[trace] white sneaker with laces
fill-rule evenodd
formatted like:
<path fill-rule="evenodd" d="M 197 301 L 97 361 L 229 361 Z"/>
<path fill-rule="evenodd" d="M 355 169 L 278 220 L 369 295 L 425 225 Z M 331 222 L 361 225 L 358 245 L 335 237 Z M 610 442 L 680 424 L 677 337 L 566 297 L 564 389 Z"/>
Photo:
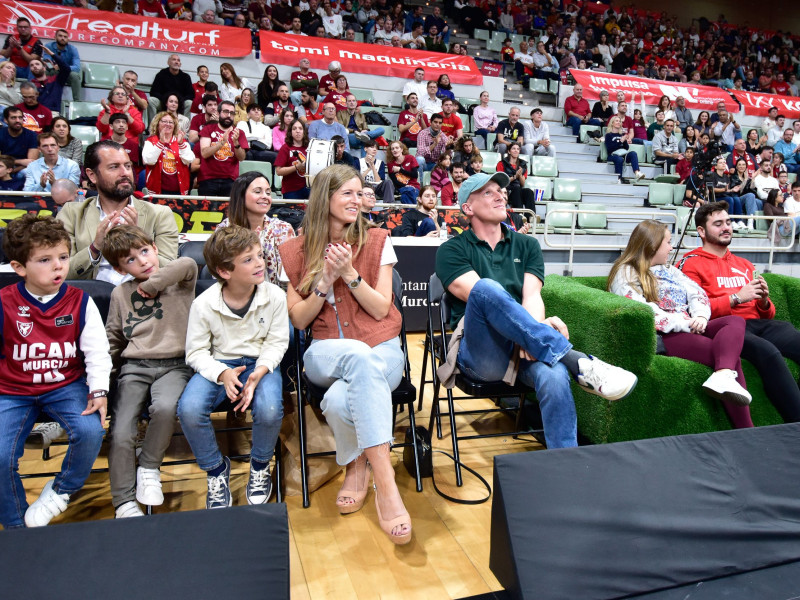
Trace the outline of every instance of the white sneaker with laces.
<path fill-rule="evenodd" d="M 137 485 L 136 498 L 141 504 L 153 506 L 157 506 L 163 504 L 164 499 L 159 469 L 150 469 L 142 467 L 137 467 Z"/>
<path fill-rule="evenodd" d="M 230 461 L 228 457 L 223 457 L 224 465 L 224 470 L 219 476 L 207 476 L 207 485 L 208 487 L 206 509 L 218 509 L 232 506 L 232 498 L 229 485 L 230 475 Z"/>
<path fill-rule="evenodd" d="M 755 230 L 755 222 L 753 218 L 749 218 L 746 223 L 747 229 L 751 230 Z"/>
<path fill-rule="evenodd" d="M 46 526 L 53 518 L 66 510 L 70 498 L 70 494 L 59 494 L 53 490 L 53 486 L 54 480 L 50 480 L 45 485 L 39 498 L 27 509 L 24 519 L 27 527 L 37 527 Z"/>
<path fill-rule="evenodd" d="M 56 422 L 51 422 L 38 423 L 27 437 L 25 443 L 25 447 L 29 449 L 48 449 L 54 441 L 66 435 L 65 430 Z"/>
<path fill-rule="evenodd" d="M 626 370 L 609 364 L 593 356 L 577 360 L 580 372 L 577 378 L 578 384 L 588 392 L 602 397 L 612 401 L 620 400 L 630 394 L 639 380 L 636 375 Z"/>
<path fill-rule="evenodd" d="M 715 372 L 706 380 L 702 386 L 703 390 L 714 398 L 724 401 L 728 401 L 736 405 L 745 406 L 751 404 L 752 398 L 749 392 L 736 381 L 737 373 L 729 369 L 722 369 Z"/>
<path fill-rule="evenodd" d="M 356 138 L 363 143 L 366 142 L 370 141 L 372 139 L 366 133 L 360 132 L 356 132 L 358 133 L 355 133 Z"/>
<path fill-rule="evenodd" d="M 635 179 L 638 181 L 643 178 L 645 177 L 645 176 L 644 172 L 640 171 L 636 171 L 635 174 Z"/>
<path fill-rule="evenodd" d="M 145 516 L 138 504 L 134 501 L 127 501 L 115 509 L 115 519 L 138 517 L 142 517 Z"/>
<path fill-rule="evenodd" d="M 246 489 L 246 496 L 249 505 L 257 505 L 266 504 L 269 500 L 272 494 L 272 482 L 271 473 L 269 467 L 257 470 L 251 467 L 250 472 L 250 477 Z"/>

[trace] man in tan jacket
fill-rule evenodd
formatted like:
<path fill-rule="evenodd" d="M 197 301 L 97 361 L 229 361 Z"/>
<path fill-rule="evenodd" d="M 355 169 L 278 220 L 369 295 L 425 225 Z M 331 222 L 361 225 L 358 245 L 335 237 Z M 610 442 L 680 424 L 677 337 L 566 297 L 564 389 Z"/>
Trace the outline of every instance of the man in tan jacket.
<path fill-rule="evenodd" d="M 347 106 L 346 110 L 338 111 L 336 115 L 337 121 L 347 129 L 349 136 L 349 143 L 350 149 L 362 149 L 362 142 L 369 140 L 374 140 L 384 135 L 384 130 L 382 126 L 370 131 L 365 118 L 358 107 L 358 101 L 354 95 L 351 94 L 347 96 L 346 102 Z"/>
<path fill-rule="evenodd" d="M 96 187 L 99 195 L 80 203 L 69 203 L 62 208 L 57 217 L 64 225 L 71 238 L 71 257 L 68 279 L 101 279 L 117 285 L 128 277 L 115 271 L 102 255 L 103 245 L 106 233 L 116 226 L 123 224 L 138 226 L 151 236 L 159 249 L 159 261 L 162 266 L 177 257 L 178 241 L 178 228 L 172 211 L 166 206 L 155 205 L 132 197 L 135 187 L 130 159 L 122 146 L 108 139 L 91 145 L 87 149 L 84 161 L 88 178 Z"/>

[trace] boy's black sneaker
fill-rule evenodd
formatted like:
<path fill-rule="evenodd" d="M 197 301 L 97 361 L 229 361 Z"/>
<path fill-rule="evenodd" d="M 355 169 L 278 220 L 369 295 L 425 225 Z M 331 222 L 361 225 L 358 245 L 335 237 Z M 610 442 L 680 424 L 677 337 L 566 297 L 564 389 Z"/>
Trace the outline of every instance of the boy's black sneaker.
<path fill-rule="evenodd" d="M 231 466 L 229 458 L 224 456 L 223 459 L 225 466 L 224 472 L 217 476 L 208 476 L 207 481 L 208 488 L 206 505 L 207 509 L 215 509 L 228 507 L 232 506 L 232 498 L 229 483 Z"/>

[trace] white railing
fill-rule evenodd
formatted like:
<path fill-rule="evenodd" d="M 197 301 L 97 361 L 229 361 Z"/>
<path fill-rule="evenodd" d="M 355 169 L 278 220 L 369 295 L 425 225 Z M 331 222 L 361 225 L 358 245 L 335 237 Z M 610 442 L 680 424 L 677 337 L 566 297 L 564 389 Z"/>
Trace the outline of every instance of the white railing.
<path fill-rule="evenodd" d="M 552 208 L 552 204 L 545 217 L 544 240 L 548 247 L 556 249 L 565 249 L 569 251 L 568 265 L 564 270 L 565 276 L 571 276 L 575 250 L 623 250 L 627 245 L 629 235 L 625 235 L 624 241 L 597 243 L 597 239 L 594 235 L 591 242 L 583 243 L 576 243 L 576 231 L 580 231 L 577 224 L 579 214 L 596 214 L 605 215 L 608 221 L 638 222 L 648 218 L 662 221 L 667 220 L 673 222 L 676 234 L 681 233 L 687 221 L 679 222 L 677 212 L 656 210 L 651 213 L 643 211 L 608 210 L 588 210 L 575 207 Z M 792 221 L 792 237 L 782 237 L 776 242 L 767 238 L 768 245 L 740 243 L 748 238 L 734 238 L 735 242 L 734 246 L 738 252 L 763 252 L 768 251 L 769 255 L 765 272 L 771 272 L 775 252 L 788 252 L 793 250 L 797 230 L 796 223 L 788 217 L 773 217 L 757 215 L 746 217 L 749 219 L 769 221 L 779 220 Z M 560 213 L 571 215 L 570 234 L 556 234 L 548 232 L 553 216 Z M 608 236 L 622 235 L 626 232 L 608 230 Z M 569 235 L 568 242 L 561 241 L 554 235 Z M 684 243 L 679 250 L 691 250 Z M 785 246 L 780 244 L 785 241 L 790 242 Z M 750 238 L 764 241 L 765 238 Z"/>

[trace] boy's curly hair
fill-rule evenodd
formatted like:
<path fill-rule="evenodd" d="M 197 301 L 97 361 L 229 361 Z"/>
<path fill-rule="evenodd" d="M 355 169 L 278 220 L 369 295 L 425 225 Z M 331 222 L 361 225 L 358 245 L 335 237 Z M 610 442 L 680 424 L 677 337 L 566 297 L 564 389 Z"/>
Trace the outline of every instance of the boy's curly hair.
<path fill-rule="evenodd" d="M 40 217 L 34 214 L 26 214 L 10 222 L 7 227 L 3 240 L 3 249 L 8 259 L 24 265 L 28 262 L 30 255 L 35 247 L 52 248 L 64 242 L 69 250 L 71 246 L 70 237 L 63 224 L 52 216 L 46 216 Z"/>

